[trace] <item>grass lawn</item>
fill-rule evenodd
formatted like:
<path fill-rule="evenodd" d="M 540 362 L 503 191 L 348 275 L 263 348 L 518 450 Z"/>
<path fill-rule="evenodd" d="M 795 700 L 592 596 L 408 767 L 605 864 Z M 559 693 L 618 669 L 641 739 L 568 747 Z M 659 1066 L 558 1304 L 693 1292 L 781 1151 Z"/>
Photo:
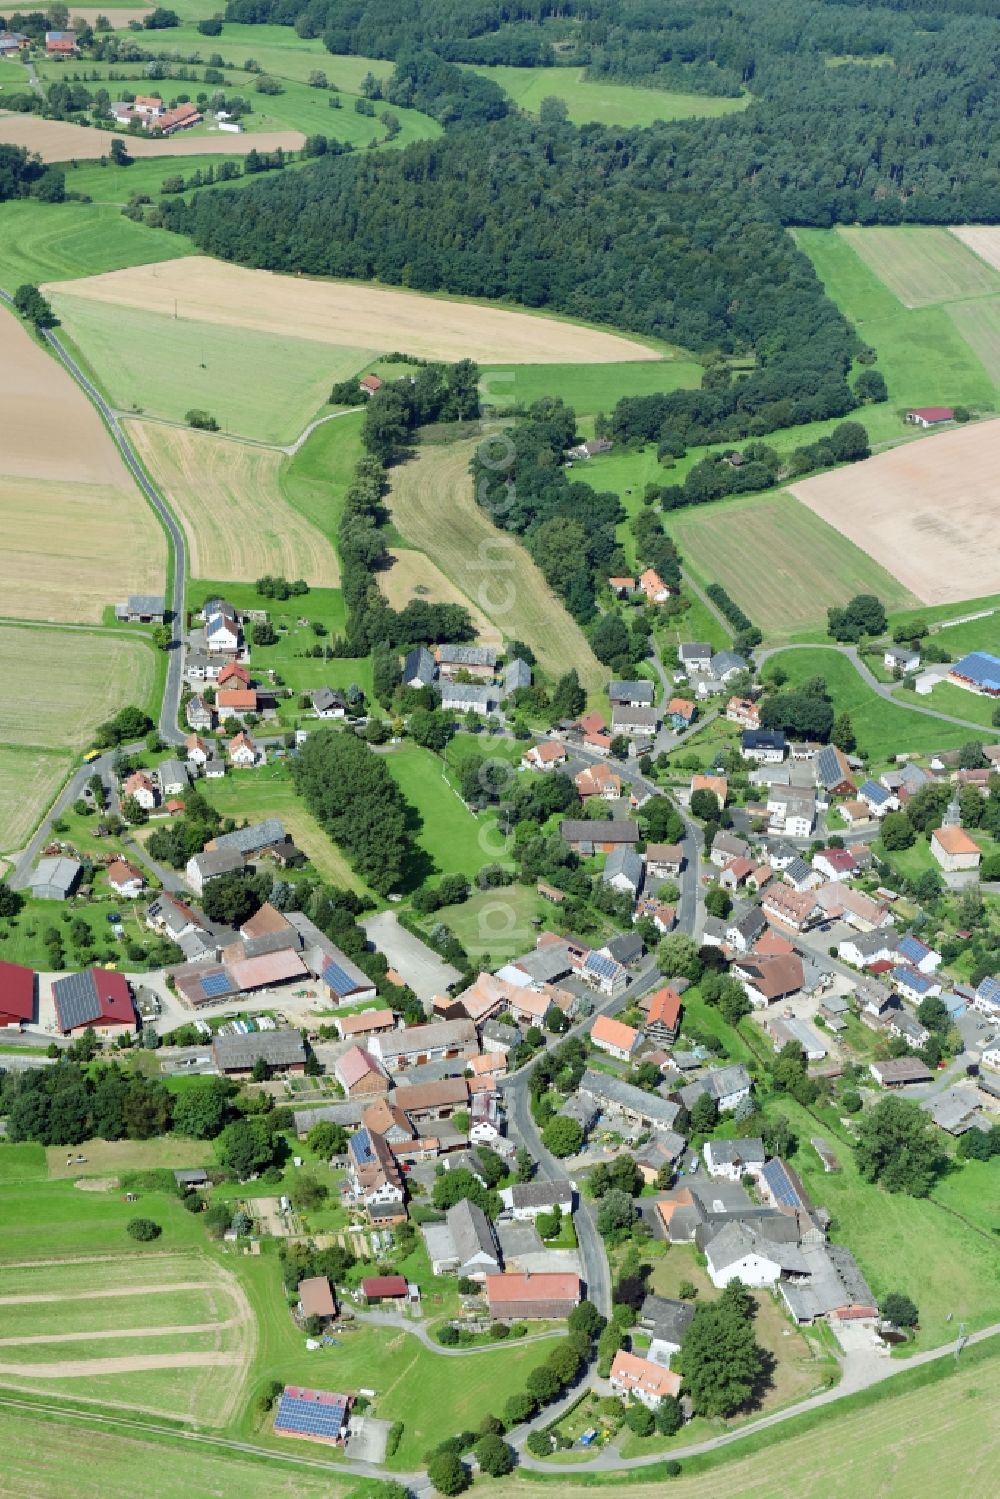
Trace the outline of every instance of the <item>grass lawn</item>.
<path fill-rule="evenodd" d="M 878 353 L 878 367 L 886 379 L 890 399 L 884 408 L 867 408 L 861 415 L 878 441 L 870 419 L 878 412 L 895 420 L 898 431 L 898 413 L 913 405 L 964 403 L 984 411 L 995 408 L 998 387 L 947 312 L 941 306 L 906 307 L 861 255 L 862 246 L 878 244 L 881 256 L 888 231 L 880 229 L 795 230 L 796 241 L 809 256 L 829 295 Z M 940 230 L 902 229 L 894 241 L 896 252 L 910 255 L 904 246 L 922 235 L 939 235 Z M 890 276 L 889 262 L 882 256 L 882 274 Z M 864 251 L 869 260 L 876 253 L 874 249 Z M 957 252 L 965 249 L 955 242 Z"/>
<path fill-rule="evenodd" d="M 211 413 L 224 431 L 270 443 L 292 442 L 325 403 L 332 384 L 363 368 L 373 356 L 370 350 L 325 345 L 319 342 L 185 318 L 181 304 L 179 317 L 103 303 L 66 292 L 57 293 L 52 302 L 69 336 L 115 408 L 181 422 L 193 407 Z M 153 346 L 159 351 L 154 361 L 147 356 Z"/>
<path fill-rule="evenodd" d="M 715 117 L 745 109 L 750 97 L 731 98 L 701 94 L 688 94 L 588 79 L 583 68 L 500 66 L 476 66 L 474 70 L 493 80 L 526 112 L 537 113 L 544 98 L 554 96 L 565 100 L 570 120 L 576 124 L 595 123 L 624 127 L 649 125 L 659 120 L 707 117 Z"/>
<path fill-rule="evenodd" d="M 475 894 L 463 904 L 440 908 L 429 920 L 428 927 L 441 921 L 450 928 L 471 957 L 484 967 L 492 967 L 534 946 L 537 928 L 533 923 L 539 916 L 544 922 L 550 919 L 554 908 L 535 893 L 533 888 L 515 884 Z"/>
<path fill-rule="evenodd" d="M 302 513 L 328 537 L 335 542 L 345 494 L 362 451 L 360 436 L 362 412 L 360 408 L 351 408 L 350 414 L 325 422 L 313 431 L 299 450 L 285 462 L 279 476 L 279 482 L 285 498 L 291 506 Z"/>
<path fill-rule="evenodd" d="M 689 602 L 689 607 L 679 619 L 667 621 L 655 630 L 660 643 L 676 648 L 686 641 L 706 641 L 716 650 L 730 649 L 732 645 L 732 636 L 709 607 L 689 588 L 684 588 L 683 595 Z"/>
<path fill-rule="evenodd" d="M 791 687 L 810 677 L 823 676 L 837 712 L 847 711 L 850 715 L 860 751 L 874 762 L 885 762 L 899 752 L 920 753 L 959 746 L 970 738 L 970 731 L 887 703 L 865 685 L 848 658 L 836 652 L 819 648 L 789 651 L 771 659 L 779 662 L 788 675 L 787 687 Z"/>
<path fill-rule="evenodd" d="M 0 1442 L 4 1450 L 4 1487 L 9 1494 L 31 1495 L 33 1499 L 60 1499 L 71 1489 L 76 1499 L 132 1499 L 136 1491 L 136 1474 L 143 1474 L 143 1484 L 160 1499 L 191 1499 L 192 1495 L 239 1493 L 242 1499 L 344 1499 L 357 1479 L 264 1460 L 230 1450 L 214 1449 L 178 1439 L 161 1439 L 153 1435 L 134 1436 L 107 1428 L 81 1430 L 79 1422 L 0 1407 Z M 85 1442 L 87 1459 L 81 1463 L 81 1445 Z"/>
<path fill-rule="evenodd" d="M 279 635 L 277 644 L 266 647 L 251 647 L 251 665 L 256 671 L 275 670 L 283 676 L 292 664 L 307 663 L 314 685 L 321 685 L 330 672 L 344 667 L 345 661 L 304 656 L 306 650 L 327 643 L 329 636 L 343 632 L 346 616 L 342 595 L 338 589 L 311 588 L 308 593 L 282 601 L 260 595 L 254 584 L 219 580 L 189 579 L 187 589 L 187 609 L 199 610 L 210 596 L 221 595 L 239 610 L 265 610 Z M 300 619 L 318 622 L 327 632 L 317 634 L 311 627 L 311 623 L 299 624 Z M 357 661 L 345 663 L 359 671 L 369 663 Z M 287 685 L 298 687 L 299 683 L 288 677 Z"/>
<path fill-rule="evenodd" d="M 43 1244 L 46 1258 L 63 1258 L 82 1255 L 109 1254 L 120 1260 L 168 1249 L 200 1247 L 205 1243 L 204 1231 L 193 1215 L 185 1211 L 173 1193 L 143 1192 L 139 1205 L 126 1203 L 121 1192 L 87 1192 L 78 1190 L 71 1181 L 0 1183 L 0 1262 L 34 1260 Z M 125 1224 L 138 1213 L 151 1218 L 162 1226 L 162 1236 L 151 1246 L 138 1244 L 125 1234 Z"/>
<path fill-rule="evenodd" d="M 193 252 L 194 246 L 184 237 L 165 230 L 151 228 L 124 218 L 117 202 L 45 204 L 34 200 L 5 201 L 0 219 L 0 261 L 4 268 L 5 283 L 13 286 L 71 279 L 179 257 Z M 76 188 L 70 171 L 66 187 Z"/>
<path fill-rule="evenodd" d="M 502 859 L 505 851 L 504 839 L 496 832 L 496 818 L 491 814 L 475 815 L 468 810 L 449 778 L 440 758 L 410 741 L 385 751 L 385 761 L 405 798 L 422 820 L 416 834 L 416 842 L 429 858 L 434 874 L 465 873 L 471 880 L 482 866 Z"/>
<path fill-rule="evenodd" d="M 140 1171 L 159 1168 L 179 1169 L 206 1166 L 216 1160 L 211 1142 L 194 1140 L 184 1136 L 171 1134 L 147 1140 L 129 1140 L 111 1141 L 95 1138 L 72 1147 L 50 1146 L 46 1151 L 48 1174 L 51 1179 L 77 1179 L 103 1176 L 128 1171 Z M 77 1155 L 85 1155 L 86 1162 L 78 1162 Z"/>
<path fill-rule="evenodd" d="M 45 1148 L 40 1145 L 28 1142 L 16 1144 L 4 1141 L 0 1146 L 0 1184 L 17 1183 L 45 1178 L 47 1174 L 47 1165 Z"/>
<path fill-rule="evenodd" d="M 206 798 L 224 816 L 253 821 L 279 817 L 297 845 L 309 858 L 320 877 L 340 887 L 366 892 L 365 884 L 355 875 L 343 853 L 332 841 L 295 791 L 285 764 L 279 762 L 241 773 L 231 773 L 223 780 L 204 781 L 198 784 Z"/>
<path fill-rule="evenodd" d="M 45 971 L 49 966 L 47 949 L 42 939 L 46 930 L 53 927 L 61 934 L 68 967 L 96 961 L 113 964 L 131 971 L 142 967 L 142 963 L 128 958 L 124 943 L 117 940 L 107 917 L 112 911 L 120 911 L 124 919 L 124 931 L 127 942 L 137 942 L 148 949 L 154 936 L 139 920 L 133 903 L 122 904 L 117 901 L 93 901 L 49 902 L 29 898 L 16 918 L 0 922 L 0 942 L 5 960 L 19 963 Z M 70 937 L 71 922 L 83 921 L 92 934 L 82 949 Z M 111 852 L 106 841 L 103 851 Z"/>
<path fill-rule="evenodd" d="M 827 607 L 842 604 L 859 592 L 875 593 L 891 609 L 911 606 L 914 601 L 908 591 L 860 549 L 786 492 L 736 498 L 707 506 L 692 506 L 667 517 L 667 524 L 690 570 L 702 583 L 720 582 L 763 632 L 767 642 L 794 639 L 799 633 L 824 629 Z"/>
<path fill-rule="evenodd" d="M 981 724 L 985 731 L 984 738 L 987 743 L 997 739 L 997 731 L 993 726 L 993 715 L 996 710 L 996 700 L 973 693 L 943 680 L 935 686 L 929 695 L 920 695 L 899 688 L 895 695 L 902 701 Z M 968 730 L 969 739 L 975 738 L 975 730 Z M 950 649 L 952 643 L 946 634 L 944 639 Z"/>
<path fill-rule="evenodd" d="M 518 365 L 495 373 L 489 386 L 483 389 L 483 399 L 502 409 L 514 404 L 530 404 L 545 397 L 558 397 L 574 409 L 579 417 L 593 416 L 600 411 L 609 412 L 619 399 L 701 386 L 703 366 L 679 353 L 660 362 L 637 361 L 602 365 Z"/>

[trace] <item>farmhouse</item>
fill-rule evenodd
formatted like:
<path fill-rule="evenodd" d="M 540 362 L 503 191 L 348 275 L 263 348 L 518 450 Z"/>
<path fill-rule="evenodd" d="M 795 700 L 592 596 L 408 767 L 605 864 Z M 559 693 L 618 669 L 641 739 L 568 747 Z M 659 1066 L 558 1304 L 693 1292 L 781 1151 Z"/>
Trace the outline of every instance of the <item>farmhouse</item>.
<path fill-rule="evenodd" d="M 608 685 L 608 696 L 612 706 L 630 705 L 635 706 L 652 706 L 654 702 L 654 684 L 647 680 L 613 680 Z"/>
<path fill-rule="evenodd" d="M 479 1205 L 463 1198 L 447 1211 L 445 1224 L 427 1224 L 422 1229 L 435 1275 L 450 1271 L 466 1278 L 481 1280 L 488 1274 L 498 1274 L 501 1268 L 501 1256 L 492 1225 Z"/>
<path fill-rule="evenodd" d="M 640 575 L 639 584 L 649 603 L 658 604 L 664 603 L 670 598 L 671 591 L 656 571 L 649 567 Z"/>
<path fill-rule="evenodd" d="M 955 872 L 978 869 L 981 858 L 981 851 L 970 835 L 958 826 L 939 827 L 932 832 L 930 842 L 931 853 L 945 872 Z"/>
<path fill-rule="evenodd" d="M 76 55 L 78 48 L 76 32 L 51 30 L 45 32 L 45 43 L 46 51 L 49 55 L 58 56 Z"/>
<path fill-rule="evenodd" d="M 370 1051 L 390 1074 L 401 1071 L 408 1067 L 460 1056 L 469 1049 L 478 1049 L 475 1025 L 468 1019 L 448 1020 L 372 1036 L 369 1043 Z"/>
<path fill-rule="evenodd" d="M 202 894 L 205 886 L 211 879 L 242 869 L 244 864 L 244 859 L 238 849 L 228 847 L 211 849 L 189 859 L 185 869 L 185 878 L 197 895 Z"/>
<path fill-rule="evenodd" d="M 485 1283 L 490 1315 L 495 1320 L 545 1320 L 566 1318 L 581 1299 L 581 1287 L 579 1278 L 576 1274 L 565 1272 L 526 1273 L 520 1274 L 511 1273 L 485 1276 Z"/>
<path fill-rule="evenodd" d="M 598 1049 L 623 1061 L 629 1061 L 640 1039 L 639 1033 L 631 1027 L 608 1016 L 600 1015 L 594 1020 L 590 1033 L 591 1043 Z"/>
<path fill-rule="evenodd" d="M 784 955 L 758 956 L 751 954 L 734 962 L 733 975 L 743 986 L 751 1005 L 757 1009 L 762 1009 L 773 1003 L 789 998 L 801 990 L 804 979 L 802 960 L 796 952 Z"/>
<path fill-rule="evenodd" d="M 622 1118 L 643 1129 L 648 1128 L 658 1132 L 671 1130 L 681 1109 L 678 1104 L 659 1095 L 649 1093 L 612 1075 L 587 1069 L 582 1077 L 578 1090 L 583 1099 L 592 1105 L 601 1113 L 613 1118 Z"/>
<path fill-rule="evenodd" d="M 498 653 L 494 648 L 485 646 L 442 644 L 434 653 L 441 678 L 448 681 L 461 674 L 466 674 L 482 682 L 492 682 L 495 676 Z"/>
<path fill-rule="evenodd" d="M 137 1030 L 136 1015 L 129 983 L 122 973 L 104 969 L 93 968 L 52 981 L 52 989 L 57 1027 L 63 1035 L 73 1035 L 91 1027 L 104 1033 L 117 1035 Z"/>
<path fill-rule="evenodd" d="M 783 1272 L 802 1273 L 805 1267 L 801 1249 L 796 1245 L 774 1242 L 760 1230 L 743 1221 L 733 1220 L 724 1225 L 705 1247 L 708 1272 L 713 1284 L 721 1290 L 737 1277 L 746 1287 L 757 1288 L 776 1285 Z"/>
<path fill-rule="evenodd" d="M 0 960 L 0 1028 L 30 1025 L 34 1023 L 36 1011 L 36 975 L 32 969 Z"/>
<path fill-rule="evenodd" d="M 610 1383 L 612 1390 L 626 1399 L 633 1397 L 650 1409 L 656 1409 L 666 1396 L 678 1397 L 681 1387 L 680 1376 L 645 1358 L 620 1349 L 615 1355 L 610 1372 Z"/>
<path fill-rule="evenodd" d="M 818 908 L 815 896 L 809 891 L 798 892 L 786 884 L 774 882 L 767 888 L 762 898 L 762 910 L 768 921 L 799 931 L 804 930 L 813 918 Z"/>
<path fill-rule="evenodd" d="M 216 698 L 216 711 L 221 724 L 232 718 L 240 719 L 247 714 L 255 714 L 258 710 L 258 697 L 256 689 L 236 688 L 219 689 Z"/>
<path fill-rule="evenodd" d="M 735 834 L 721 831 L 713 839 L 710 858 L 713 865 L 718 868 L 722 869 L 733 859 L 743 859 L 748 857 L 750 852 L 749 844 Z"/>
<path fill-rule="evenodd" d="M 551 1213 L 557 1206 L 565 1216 L 573 1211 L 574 1191 L 572 1184 L 568 1180 L 550 1181 L 537 1180 L 502 1189 L 500 1195 L 505 1211 L 518 1221 L 534 1221 L 540 1214 Z"/>
<path fill-rule="evenodd" d="M 136 899 L 141 895 L 145 887 L 145 880 L 140 871 L 126 861 L 118 859 L 112 862 L 107 868 L 107 878 L 109 884 L 117 895 L 127 899 Z"/>
<path fill-rule="evenodd" d="M 918 426 L 925 429 L 954 420 L 954 409 L 941 406 L 930 406 L 921 408 L 915 408 L 907 411 L 905 419 L 907 423 Z"/>
<path fill-rule="evenodd" d="M 404 686 L 419 689 L 430 686 L 436 678 L 436 667 L 434 658 L 426 647 L 422 645 L 410 651 L 404 659 L 402 669 L 402 682 Z"/>
<path fill-rule="evenodd" d="M 444 679 L 441 686 L 441 708 L 454 713 L 465 712 L 472 712 L 485 716 L 498 712 L 501 704 L 500 690 L 490 683 L 463 683 Z"/>
<path fill-rule="evenodd" d="M 619 821 L 598 819 L 588 820 L 565 819 L 560 824 L 561 837 L 578 853 L 588 855 L 599 852 L 610 853 L 614 848 L 622 846 L 634 848 L 639 840 L 639 830 L 636 823 L 626 820 Z"/>
<path fill-rule="evenodd" d="M 306 1053 L 299 1031 L 289 1027 L 271 1031 L 257 1031 L 244 1034 L 217 1034 L 212 1043 L 213 1058 L 221 1075 L 238 1075 L 251 1073 L 256 1063 L 262 1059 L 270 1070 L 283 1073 L 304 1073 Z"/>
<path fill-rule="evenodd" d="M 30 882 L 31 893 L 35 899 L 50 900 L 65 900 L 73 893 L 80 877 L 82 866 L 78 860 L 61 856 L 42 858 L 33 872 Z"/>
<path fill-rule="evenodd" d="M 194 104 L 187 102 L 176 106 L 163 112 L 155 122 L 155 128 L 165 135 L 171 135 L 180 130 L 191 128 L 201 122 L 203 117 Z"/>
<path fill-rule="evenodd" d="M 884 665 L 891 670 L 897 670 L 904 674 L 915 672 L 919 669 L 921 662 L 921 656 L 919 651 L 908 647 L 896 645 L 887 648 L 884 653 Z"/>
<path fill-rule="evenodd" d="M 612 707 L 612 734 L 623 734 L 630 737 L 634 737 L 642 735 L 651 736 L 656 733 L 659 723 L 659 716 L 655 707 L 648 707 L 632 704 L 619 704 Z"/>

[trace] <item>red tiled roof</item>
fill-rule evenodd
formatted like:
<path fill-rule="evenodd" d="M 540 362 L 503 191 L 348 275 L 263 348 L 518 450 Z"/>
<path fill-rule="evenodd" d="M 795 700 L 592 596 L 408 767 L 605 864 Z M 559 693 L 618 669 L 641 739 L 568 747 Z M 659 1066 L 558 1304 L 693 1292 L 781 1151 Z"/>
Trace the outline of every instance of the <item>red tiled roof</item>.
<path fill-rule="evenodd" d="M 670 986 L 657 991 L 651 998 L 647 1014 L 647 1023 L 661 1022 L 666 1025 L 668 1029 L 674 1029 L 678 1023 L 682 1001 L 680 996 Z"/>
<path fill-rule="evenodd" d="M 10 962 L 0 961 L 0 1021 L 32 1021 L 34 1017 L 34 997 L 35 975 L 33 970 Z"/>
<path fill-rule="evenodd" d="M 254 988 L 307 976 L 308 972 L 299 955 L 293 949 L 282 949 L 277 951 L 234 962 L 229 965 L 229 971 L 234 981 L 241 990 Z"/>
<path fill-rule="evenodd" d="M 485 1282 L 489 1303 L 559 1301 L 576 1299 L 580 1293 L 580 1279 L 574 1272 L 545 1272 L 526 1274 L 509 1272 L 502 1274 L 486 1275 Z"/>
<path fill-rule="evenodd" d="M 361 1287 L 365 1297 L 390 1297 L 405 1296 L 407 1292 L 407 1284 L 405 1278 L 399 1275 L 388 1275 L 367 1278 L 362 1280 Z"/>
<path fill-rule="evenodd" d="M 339 1058 L 336 1064 L 336 1071 L 344 1086 L 349 1089 L 362 1079 L 372 1073 L 379 1073 L 379 1068 L 371 1055 L 360 1046 L 354 1045 Z"/>

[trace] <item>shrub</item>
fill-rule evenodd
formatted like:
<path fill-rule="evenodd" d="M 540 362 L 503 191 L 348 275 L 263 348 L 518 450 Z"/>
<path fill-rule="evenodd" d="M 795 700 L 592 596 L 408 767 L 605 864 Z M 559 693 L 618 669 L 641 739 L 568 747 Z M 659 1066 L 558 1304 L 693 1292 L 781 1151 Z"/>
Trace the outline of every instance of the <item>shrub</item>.
<path fill-rule="evenodd" d="M 151 1242 L 160 1236 L 162 1232 L 161 1226 L 146 1217 L 136 1217 L 129 1220 L 126 1226 L 126 1232 L 134 1239 L 139 1242 Z"/>

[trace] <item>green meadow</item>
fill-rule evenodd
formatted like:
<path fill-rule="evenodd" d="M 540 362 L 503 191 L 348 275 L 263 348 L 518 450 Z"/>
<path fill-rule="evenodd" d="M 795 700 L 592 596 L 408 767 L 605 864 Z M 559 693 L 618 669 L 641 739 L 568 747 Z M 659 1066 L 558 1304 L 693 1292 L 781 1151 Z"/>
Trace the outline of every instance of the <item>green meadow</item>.
<path fill-rule="evenodd" d="M 750 96 L 736 98 L 698 94 L 689 94 L 589 79 L 582 68 L 544 67 L 524 67 L 500 66 L 477 66 L 473 69 L 496 82 L 523 111 L 537 113 L 545 97 L 558 97 L 566 103 L 569 118 L 574 124 L 595 123 L 622 127 L 647 126 L 657 121 L 703 117 L 713 118 L 745 109 Z"/>

